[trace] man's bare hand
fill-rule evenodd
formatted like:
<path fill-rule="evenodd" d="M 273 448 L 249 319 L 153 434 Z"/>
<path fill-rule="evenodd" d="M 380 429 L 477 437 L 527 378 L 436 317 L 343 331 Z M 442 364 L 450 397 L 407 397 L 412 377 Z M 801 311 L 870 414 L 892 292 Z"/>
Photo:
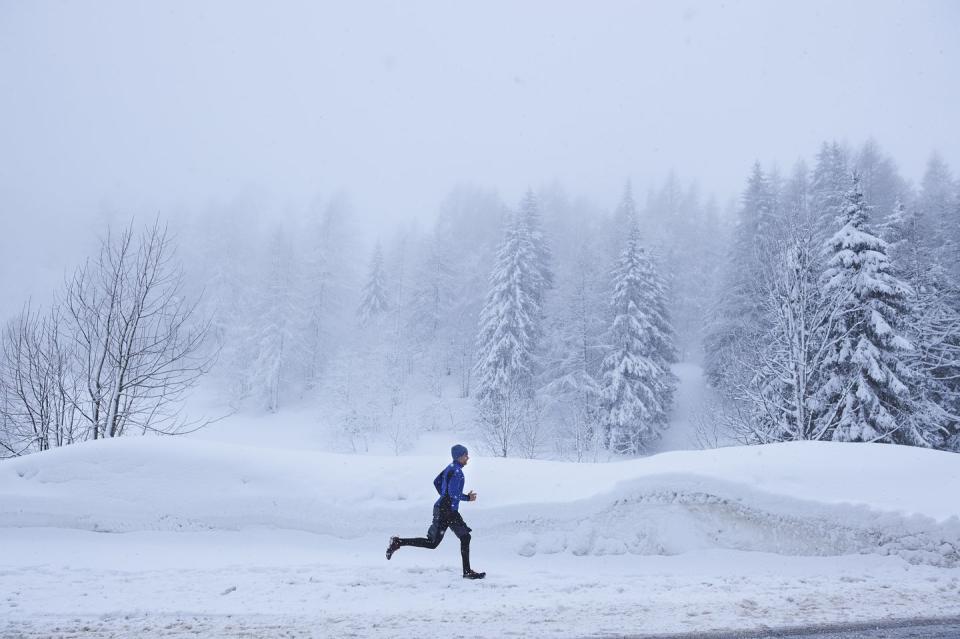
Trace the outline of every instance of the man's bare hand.
<path fill-rule="evenodd" d="M 477 500 L 477 496 L 476 492 L 471 490 L 468 494 L 467 493 L 470 502 L 475 501 Z"/>

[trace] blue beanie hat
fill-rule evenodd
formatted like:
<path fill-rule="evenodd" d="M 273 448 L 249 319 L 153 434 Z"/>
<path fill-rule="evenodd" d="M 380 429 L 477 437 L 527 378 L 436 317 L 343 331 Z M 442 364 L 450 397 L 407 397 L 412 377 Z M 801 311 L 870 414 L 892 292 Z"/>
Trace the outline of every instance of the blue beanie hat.
<path fill-rule="evenodd" d="M 468 453 L 468 449 L 464 446 L 460 444 L 456 444 L 451 449 L 451 455 L 454 460 L 458 459 L 464 455 Z"/>

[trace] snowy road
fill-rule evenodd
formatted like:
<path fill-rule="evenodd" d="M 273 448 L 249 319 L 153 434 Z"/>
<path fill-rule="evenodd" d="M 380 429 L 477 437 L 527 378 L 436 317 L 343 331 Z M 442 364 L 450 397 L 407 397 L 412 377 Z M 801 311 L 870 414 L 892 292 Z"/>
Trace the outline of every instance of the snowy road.
<path fill-rule="evenodd" d="M 706 633 L 691 633 L 670 636 L 660 635 L 654 637 L 647 635 L 632 637 L 625 637 L 621 639 L 955 639 L 960 636 L 960 618 L 934 620 L 926 619 L 860 624 L 846 624 L 828 627 L 806 628 L 796 628 L 778 631 L 761 631 Z"/>
<path fill-rule="evenodd" d="M 475 565 L 491 574 L 484 582 L 466 582 L 458 576 L 458 546 L 448 540 L 435 552 L 404 548 L 390 563 L 382 558 L 383 539 L 375 537 L 347 540 L 290 531 L 266 530 L 237 532 L 108 534 L 52 529 L 0 529 L 0 637 L 141 637 L 145 639 L 184 637 L 437 637 L 455 634 L 465 637 L 535 636 L 542 637 L 637 636 L 683 632 L 780 627 L 925 615 L 960 616 L 960 575 L 956 569 L 913 565 L 893 556 L 796 557 L 734 551 L 693 552 L 677 556 L 518 556 L 477 540 Z"/>
<path fill-rule="evenodd" d="M 121 620 L 100 619 L 84 622 L 76 619 L 64 620 L 51 628 L 38 632 L 28 625 L 18 629 L 13 625 L 2 635 L 3 639 L 46 639 L 54 635 L 59 639 L 122 639 L 128 637 L 152 637 L 170 639 L 181 637 L 210 637 L 262 639 L 311 639 L 317 636 L 309 627 L 292 628 L 282 623 L 246 624 L 243 619 L 214 620 L 201 617 L 138 618 L 131 616 Z M 809 632 L 803 629 L 768 632 L 687 633 L 682 635 L 636 635 L 631 637 L 612 635 L 624 639 L 955 639 L 960 636 L 960 619 L 942 622 L 898 622 L 886 624 L 863 624 L 849 628 L 836 627 Z M 597 635 L 587 635 L 583 639 L 604 639 Z M 341 636 L 351 636 L 350 631 Z"/>

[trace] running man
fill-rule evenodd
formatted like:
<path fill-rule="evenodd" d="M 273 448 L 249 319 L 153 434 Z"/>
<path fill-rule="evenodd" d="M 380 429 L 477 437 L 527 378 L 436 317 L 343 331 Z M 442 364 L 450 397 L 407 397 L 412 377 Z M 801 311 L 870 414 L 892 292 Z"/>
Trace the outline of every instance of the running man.
<path fill-rule="evenodd" d="M 471 569 L 469 557 L 470 535 L 471 530 L 465 523 L 458 510 L 460 501 L 476 501 L 477 495 L 472 489 L 468 494 L 463 493 L 465 478 L 462 470 L 469 460 L 468 449 L 458 443 L 451 448 L 452 461 L 434 480 L 434 485 L 440 496 L 434 504 L 433 513 L 433 520 L 425 538 L 407 538 L 391 537 L 386 553 L 388 561 L 401 546 L 411 546 L 432 549 L 437 548 L 449 527 L 460 540 L 463 572 L 463 577 L 467 579 L 484 579 L 485 572 L 476 572 Z"/>

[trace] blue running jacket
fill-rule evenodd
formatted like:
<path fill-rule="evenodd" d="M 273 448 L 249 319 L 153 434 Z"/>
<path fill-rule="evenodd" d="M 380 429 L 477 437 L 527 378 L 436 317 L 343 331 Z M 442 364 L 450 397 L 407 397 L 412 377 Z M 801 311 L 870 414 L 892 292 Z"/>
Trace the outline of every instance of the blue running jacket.
<path fill-rule="evenodd" d="M 462 493 L 465 481 L 461 465 L 453 460 L 434 480 L 434 485 L 440 496 L 434 505 L 440 505 L 444 497 L 449 497 L 452 511 L 458 511 L 459 501 L 469 501 L 469 496 Z"/>

